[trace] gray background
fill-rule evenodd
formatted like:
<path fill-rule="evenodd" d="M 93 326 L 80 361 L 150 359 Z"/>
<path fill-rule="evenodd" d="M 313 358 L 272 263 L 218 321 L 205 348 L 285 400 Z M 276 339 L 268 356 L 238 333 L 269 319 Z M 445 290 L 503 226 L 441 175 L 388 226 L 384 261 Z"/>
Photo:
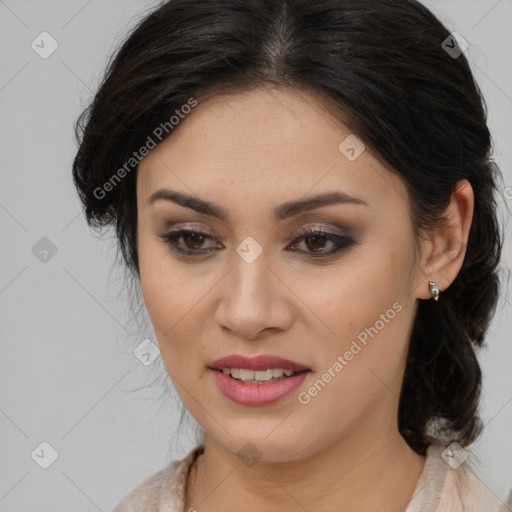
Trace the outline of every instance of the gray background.
<path fill-rule="evenodd" d="M 70 169 L 75 150 L 72 124 L 92 95 L 108 57 L 127 31 L 157 2 L 148 0 L 65 0 L 58 1 L 0 0 L 0 170 L 0 225 L 2 230 L 0 280 L 0 332 L 2 343 L 0 371 L 0 511 L 110 511 L 125 494 L 150 475 L 193 448 L 192 428 L 185 426 L 180 443 L 177 439 L 178 401 L 166 395 L 168 388 L 160 358 L 146 367 L 131 352 L 146 336 L 131 335 L 130 314 L 118 274 L 111 272 L 115 251 L 113 235 L 97 236 L 86 227 L 72 182 Z M 489 124 L 496 143 L 495 156 L 505 175 L 507 204 L 512 205 L 512 71 L 512 0 L 472 1 L 425 1 L 447 25 L 471 43 L 466 53 L 489 106 Z M 489 349 L 480 353 L 484 372 L 483 419 L 487 425 L 481 440 L 474 446 L 474 454 L 479 456 L 486 485 L 503 499 L 512 485 L 512 400 L 511 365 L 512 302 L 507 288 L 488 336 Z M 42 31 L 48 31 L 60 46 L 47 60 L 40 57 L 30 45 Z M 46 470 L 38 465 L 50 460 L 50 450 L 39 445 L 45 440 L 58 452 L 58 459 Z M 504 264 L 511 266 L 511 239 L 507 239 Z M 46 236 L 57 251 L 55 255 L 37 252 L 49 246 Z"/>

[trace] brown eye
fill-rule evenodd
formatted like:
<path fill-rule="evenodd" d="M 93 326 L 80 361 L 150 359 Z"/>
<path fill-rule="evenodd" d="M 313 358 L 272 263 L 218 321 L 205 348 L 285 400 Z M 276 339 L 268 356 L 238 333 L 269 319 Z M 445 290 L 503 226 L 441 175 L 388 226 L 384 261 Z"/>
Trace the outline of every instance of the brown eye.
<path fill-rule="evenodd" d="M 347 234 L 343 234 L 333 233 L 323 228 L 315 229 L 302 229 L 297 232 L 293 238 L 292 249 L 294 251 L 305 253 L 306 256 L 315 257 L 328 257 L 344 249 L 348 248 L 356 243 L 355 239 L 351 236 Z M 297 243 L 303 241 L 306 250 L 296 249 Z M 334 249 L 325 253 L 325 249 L 329 243 Z"/>
<path fill-rule="evenodd" d="M 191 249 L 196 249 L 201 248 L 204 242 L 205 238 L 205 236 L 201 234 L 194 232 L 190 232 L 190 233 L 182 235 L 183 236 L 183 240 L 186 246 Z"/>
<path fill-rule="evenodd" d="M 356 243 L 355 239 L 350 235 L 342 233 L 334 233 L 319 227 L 318 229 L 302 229 L 297 232 L 293 238 L 290 250 L 304 254 L 305 257 L 317 258 L 328 257 L 344 249 L 347 249 Z M 180 229 L 158 235 L 171 250 L 178 253 L 190 256 L 201 256 L 210 253 L 219 248 L 215 246 L 205 247 L 206 242 L 209 240 L 214 241 L 214 237 L 200 230 L 186 229 Z M 298 249 L 299 242 L 303 242 L 305 249 Z M 330 246 L 333 249 L 329 251 L 325 250 Z"/>
<path fill-rule="evenodd" d="M 207 240 L 213 240 L 213 237 L 201 231 L 188 229 L 181 229 L 175 231 L 166 233 L 159 235 L 172 251 L 192 256 L 203 255 L 212 251 L 216 247 L 204 248 L 204 245 Z"/>
<path fill-rule="evenodd" d="M 324 236 L 309 236 L 305 238 L 304 239 L 307 249 L 316 252 L 324 248 L 325 248 L 326 242 L 327 242 L 331 241 Z"/>

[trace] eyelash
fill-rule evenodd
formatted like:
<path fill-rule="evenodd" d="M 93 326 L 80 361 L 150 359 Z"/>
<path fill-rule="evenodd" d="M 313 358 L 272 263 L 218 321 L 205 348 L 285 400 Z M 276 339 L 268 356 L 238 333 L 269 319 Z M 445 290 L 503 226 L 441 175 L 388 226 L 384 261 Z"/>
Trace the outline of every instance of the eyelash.
<path fill-rule="evenodd" d="M 296 251 L 304 254 L 305 258 L 326 258 L 332 256 L 342 250 L 347 249 L 356 243 L 353 237 L 346 235 L 342 235 L 336 234 L 322 228 L 310 229 L 306 228 L 302 228 L 295 233 L 291 245 L 296 245 L 298 241 L 308 238 L 320 237 L 336 244 L 338 248 L 327 253 L 315 253 L 311 251 Z M 200 251 L 184 250 L 177 246 L 176 241 L 189 234 L 196 234 L 204 237 L 208 239 L 214 240 L 214 237 L 200 230 L 190 229 L 181 229 L 172 231 L 157 236 L 168 246 L 171 251 L 189 256 L 196 257 L 202 256 L 213 251 L 214 249 Z M 294 251 L 297 249 L 291 249 Z"/>

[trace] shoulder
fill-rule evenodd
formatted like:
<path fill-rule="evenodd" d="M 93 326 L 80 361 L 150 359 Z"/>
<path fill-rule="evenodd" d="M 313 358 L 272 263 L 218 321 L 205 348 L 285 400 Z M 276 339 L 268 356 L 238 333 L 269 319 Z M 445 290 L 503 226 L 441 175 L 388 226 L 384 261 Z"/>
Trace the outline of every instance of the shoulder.
<path fill-rule="evenodd" d="M 113 512 L 134 512 L 138 511 L 151 512 L 157 512 L 162 486 L 165 476 L 166 471 L 174 473 L 176 469 L 176 461 L 174 461 L 164 470 L 159 471 L 145 480 L 137 487 L 126 496 L 122 500 L 116 507 Z"/>
<path fill-rule="evenodd" d="M 465 458 L 466 453 L 463 449 L 450 446 L 446 447 L 436 443 L 430 446 L 427 455 L 424 470 L 420 477 L 412 499 L 406 512 L 417 512 L 421 511 L 436 512 L 503 512 L 503 503 L 498 498 L 485 484 L 478 476 L 470 461 Z"/>
<path fill-rule="evenodd" d="M 113 512 L 160 512 L 164 510 L 167 512 L 181 512 L 183 507 L 184 493 L 188 473 L 193 462 L 204 450 L 204 446 L 198 446 L 191 451 L 185 458 L 171 462 L 167 467 L 155 473 L 141 483 L 120 501 Z"/>
<path fill-rule="evenodd" d="M 481 477 L 470 463 L 463 462 L 459 467 L 449 467 L 443 492 L 440 511 L 447 510 L 460 510 L 462 512 L 503 512 L 508 509 L 506 506 L 490 488 Z"/>

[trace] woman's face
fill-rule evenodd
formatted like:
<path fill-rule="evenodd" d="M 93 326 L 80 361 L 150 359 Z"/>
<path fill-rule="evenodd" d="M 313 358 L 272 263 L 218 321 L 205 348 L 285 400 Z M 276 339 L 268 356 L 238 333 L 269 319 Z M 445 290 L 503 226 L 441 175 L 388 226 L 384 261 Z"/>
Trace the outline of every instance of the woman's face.
<path fill-rule="evenodd" d="M 137 240 L 142 291 L 166 368 L 185 406 L 210 437 L 233 454 L 249 446 L 265 461 L 290 461 L 312 455 L 339 442 L 396 433 L 397 409 L 409 336 L 418 297 L 428 285 L 415 260 L 413 234 L 406 189 L 400 178 L 384 168 L 368 149 L 362 150 L 348 130 L 310 95 L 289 90 L 256 90 L 242 94 L 221 96 L 199 103 L 174 129 L 173 134 L 155 147 L 140 163 L 137 178 L 138 227 Z M 309 371 L 279 378 L 279 383 L 245 384 L 232 378 L 263 379 L 282 374 L 262 371 L 266 367 L 287 369 L 284 361 L 263 362 L 259 373 L 228 374 L 211 368 L 216 360 L 234 354 L 251 358 L 263 354 L 284 358 Z M 191 197 L 189 208 L 155 193 L 164 189 Z M 354 199 L 319 205 L 312 198 L 337 193 Z M 212 203 L 224 218 L 197 207 L 204 202 Z M 250 363 L 229 362 L 217 366 L 249 369 Z M 182 230 L 200 231 L 175 236 L 167 241 L 161 236 Z"/>

